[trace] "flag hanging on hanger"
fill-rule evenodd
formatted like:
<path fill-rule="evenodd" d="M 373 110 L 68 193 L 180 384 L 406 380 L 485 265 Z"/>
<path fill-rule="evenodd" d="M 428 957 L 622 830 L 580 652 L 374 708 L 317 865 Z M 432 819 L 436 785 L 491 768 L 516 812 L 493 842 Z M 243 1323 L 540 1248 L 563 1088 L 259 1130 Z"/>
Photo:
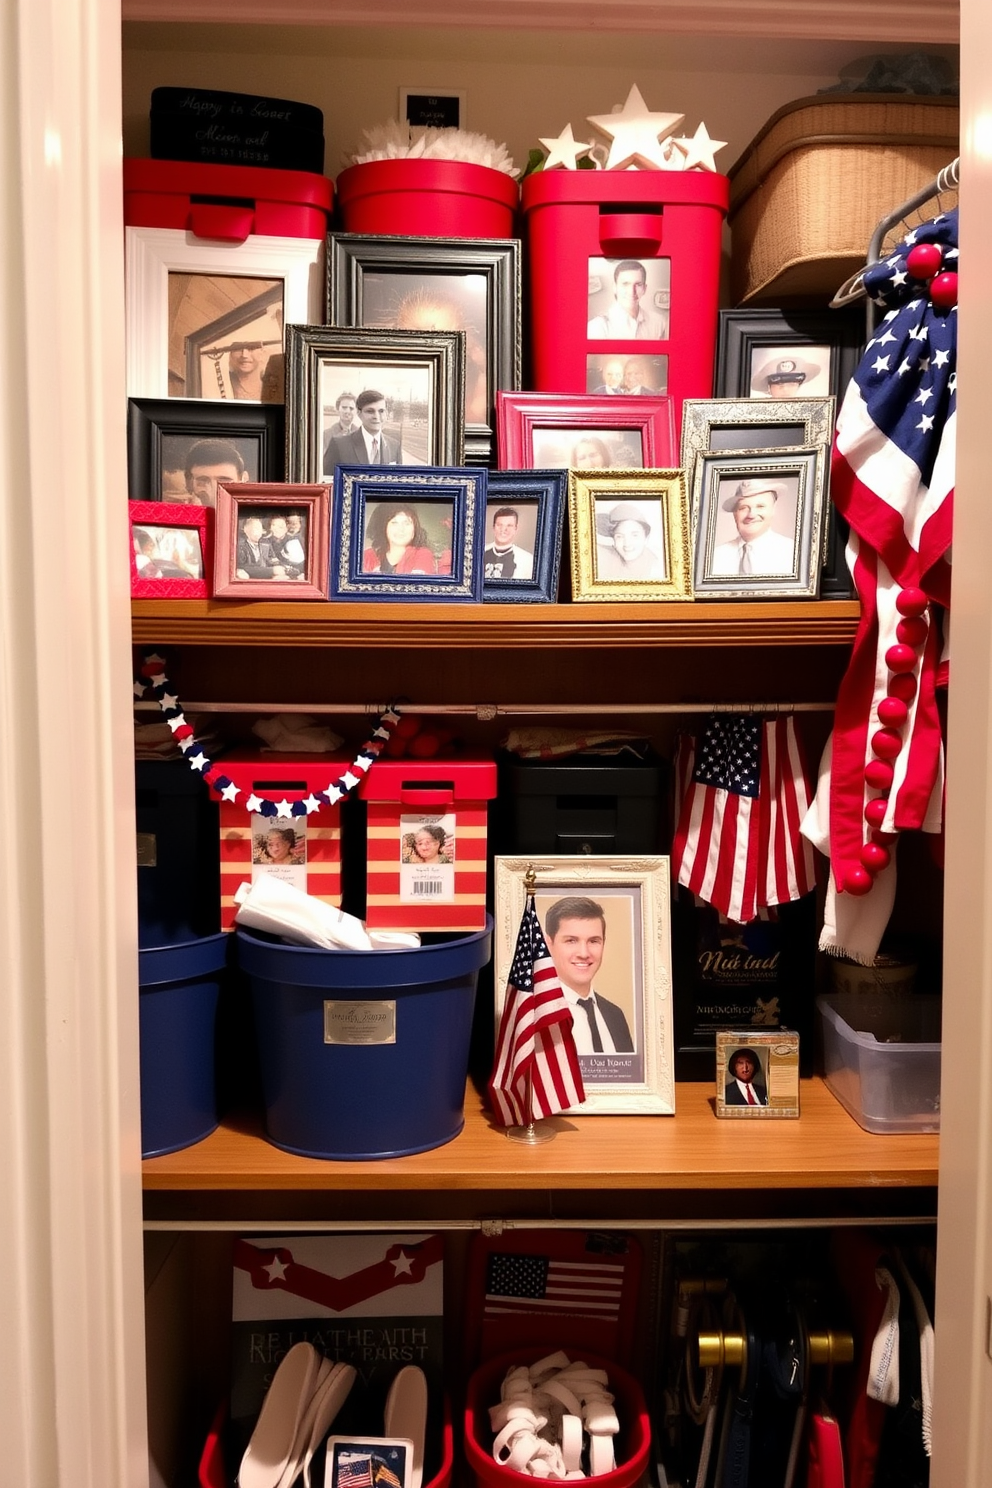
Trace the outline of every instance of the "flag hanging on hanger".
<path fill-rule="evenodd" d="M 733 921 L 748 924 L 764 909 L 800 898 L 815 887 L 814 854 L 798 830 L 812 798 L 808 774 L 792 714 L 764 720 L 751 716 L 713 714 L 707 719 L 699 739 L 683 734 L 676 757 L 677 821 L 671 864 L 678 882 Z"/>
<path fill-rule="evenodd" d="M 939 833 L 942 818 L 943 746 L 935 693 L 946 680 L 946 618 L 939 613 L 949 605 L 956 416 L 957 210 L 913 229 L 889 257 L 864 272 L 865 291 L 887 309 L 846 392 L 837 421 L 831 471 L 831 497 L 852 528 L 846 555 L 861 603 L 861 617 L 850 663 L 839 690 L 833 734 L 822 764 L 817 802 L 802 830 L 832 862 L 821 949 L 872 964 L 895 897 L 895 834 L 912 827 Z"/>
<path fill-rule="evenodd" d="M 498 1120 L 505 1126 L 522 1125 L 583 1103 L 586 1097 L 572 1031 L 572 1016 L 539 923 L 533 895 L 529 893 L 520 926 L 497 1037 L 494 1070 L 489 1086 L 491 1105 Z"/>

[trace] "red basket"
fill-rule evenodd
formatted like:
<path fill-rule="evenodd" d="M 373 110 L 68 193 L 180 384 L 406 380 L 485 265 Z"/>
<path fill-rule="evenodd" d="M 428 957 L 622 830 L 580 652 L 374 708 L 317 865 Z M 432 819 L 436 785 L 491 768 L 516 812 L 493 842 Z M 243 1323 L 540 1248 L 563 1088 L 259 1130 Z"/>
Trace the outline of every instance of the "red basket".
<path fill-rule="evenodd" d="M 490 167 L 456 161 L 403 159 L 367 162 L 349 167 L 337 179 L 337 193 L 345 230 L 349 233 L 467 238 L 512 238 L 515 215 L 519 200 L 519 189 L 512 177 Z"/>

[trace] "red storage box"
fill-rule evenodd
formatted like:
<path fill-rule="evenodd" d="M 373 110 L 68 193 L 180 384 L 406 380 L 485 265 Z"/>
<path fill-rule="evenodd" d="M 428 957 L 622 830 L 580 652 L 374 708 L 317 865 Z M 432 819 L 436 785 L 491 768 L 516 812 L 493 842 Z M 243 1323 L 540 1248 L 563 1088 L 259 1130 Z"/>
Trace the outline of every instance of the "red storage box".
<path fill-rule="evenodd" d="M 338 199 L 346 232 L 362 234 L 472 238 L 513 238 L 514 217 L 519 201 L 519 186 L 508 174 L 479 164 L 440 160 L 401 159 L 367 162 L 349 167 L 337 178 Z"/>
<path fill-rule="evenodd" d="M 240 791 L 234 802 L 226 800 L 211 786 L 212 797 L 219 801 L 221 907 L 221 930 L 232 930 L 237 907 L 234 896 L 239 886 L 264 874 L 275 876 L 337 908 L 341 904 L 340 807 L 322 803 L 319 811 L 303 816 L 266 816 L 246 809 L 252 794 L 289 805 L 324 791 L 330 782 L 338 780 L 350 760 L 324 755 L 304 754 L 292 756 L 252 752 L 223 756 L 222 771 Z"/>
<path fill-rule="evenodd" d="M 184 229 L 201 238 L 240 244 L 251 234 L 322 239 L 327 233 L 333 202 L 333 184 L 329 178 L 315 173 L 244 166 L 223 166 L 192 162 L 130 158 L 123 161 L 125 225 Z"/>
<path fill-rule="evenodd" d="M 497 795 L 496 766 L 492 760 L 392 760 L 379 758 L 362 782 L 358 795 L 367 802 L 367 887 L 366 922 L 369 928 L 420 931 L 467 931 L 483 929 L 486 917 L 487 801 Z"/>
<path fill-rule="evenodd" d="M 730 196 L 727 176 L 705 171 L 551 171 L 536 172 L 524 180 L 522 198 L 527 230 L 531 299 L 531 355 L 534 391 L 669 393 L 674 397 L 677 421 L 684 398 L 711 396 L 716 338 L 722 229 Z M 645 288 L 635 305 L 637 328 L 631 332 L 623 290 L 627 281 L 637 281 L 642 269 Z"/>

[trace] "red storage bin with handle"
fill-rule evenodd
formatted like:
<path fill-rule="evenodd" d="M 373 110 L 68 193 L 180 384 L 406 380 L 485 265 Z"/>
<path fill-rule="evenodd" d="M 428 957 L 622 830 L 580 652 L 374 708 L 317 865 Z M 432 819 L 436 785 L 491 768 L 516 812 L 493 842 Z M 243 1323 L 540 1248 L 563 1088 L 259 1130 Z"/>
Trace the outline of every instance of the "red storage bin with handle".
<path fill-rule="evenodd" d="M 333 184 L 329 178 L 314 173 L 249 166 L 225 166 L 193 162 L 127 158 L 123 163 L 125 226 L 183 229 L 202 239 L 240 244 L 251 235 L 276 236 L 323 239 L 328 231 L 333 202 Z"/>
<path fill-rule="evenodd" d="M 594 393 L 611 384 L 605 363 L 638 359 L 637 382 L 621 390 L 672 394 L 678 421 L 684 398 L 711 396 L 716 339 L 722 230 L 729 199 L 728 177 L 708 171 L 548 171 L 532 173 L 523 183 L 522 201 L 527 233 L 531 299 L 531 354 L 534 391 Z M 643 269 L 646 291 L 640 302 L 642 327 L 635 335 L 613 334 L 614 275 L 627 263 Z"/>

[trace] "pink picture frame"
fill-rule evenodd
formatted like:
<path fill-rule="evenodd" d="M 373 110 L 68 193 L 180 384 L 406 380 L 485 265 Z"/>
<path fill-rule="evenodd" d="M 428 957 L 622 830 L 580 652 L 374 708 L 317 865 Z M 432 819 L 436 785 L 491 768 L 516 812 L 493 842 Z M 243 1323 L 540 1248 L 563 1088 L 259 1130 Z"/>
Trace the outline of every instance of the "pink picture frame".
<path fill-rule="evenodd" d="M 131 500 L 128 504 L 132 598 L 167 599 L 209 598 L 213 566 L 213 510 L 198 505 Z"/>
<path fill-rule="evenodd" d="M 679 465 L 673 398 L 669 395 L 644 396 L 498 392 L 497 397 L 498 469 L 670 469 Z"/>
<path fill-rule="evenodd" d="M 229 483 L 218 485 L 213 593 L 215 598 L 255 598 L 277 600 L 328 599 L 330 491 L 326 484 Z"/>

